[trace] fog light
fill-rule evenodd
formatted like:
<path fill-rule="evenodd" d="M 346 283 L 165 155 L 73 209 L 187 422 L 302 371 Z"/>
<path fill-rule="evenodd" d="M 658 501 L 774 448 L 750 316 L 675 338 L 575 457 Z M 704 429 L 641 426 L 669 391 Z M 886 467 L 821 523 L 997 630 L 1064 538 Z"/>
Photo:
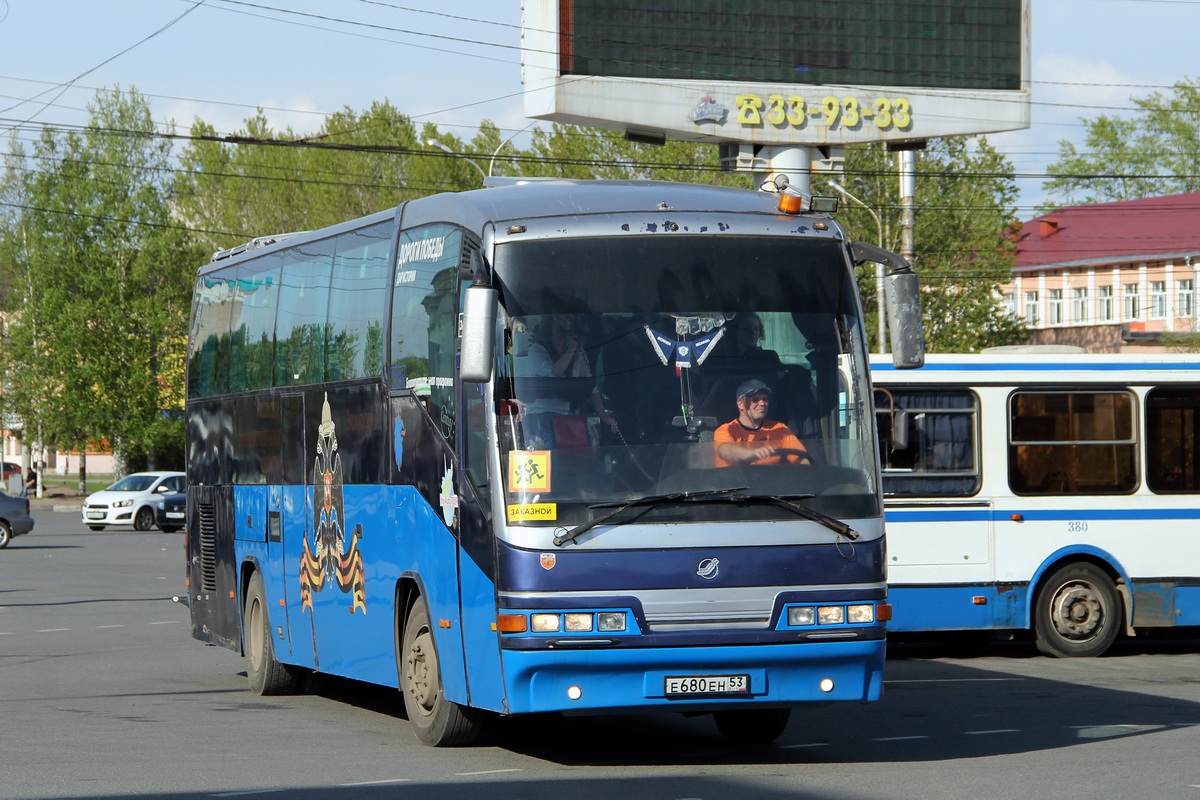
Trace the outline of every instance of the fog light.
<path fill-rule="evenodd" d="M 607 632 L 622 631 L 626 630 L 626 616 L 624 612 L 602 612 L 597 615 L 598 626 L 598 630 Z"/>
<path fill-rule="evenodd" d="M 824 606 L 818 608 L 817 612 L 818 618 L 818 624 L 824 625 L 829 624 L 840 624 L 844 622 L 844 608 L 840 606 Z"/>
<path fill-rule="evenodd" d="M 819 682 L 819 687 L 822 692 L 828 693 L 832 691 L 834 687 L 834 683 L 832 679 L 824 678 Z"/>
<path fill-rule="evenodd" d="M 564 618 L 564 627 L 565 631 L 591 631 L 593 626 L 593 616 L 589 613 L 567 613 Z"/>
<path fill-rule="evenodd" d="M 852 605 L 847 607 L 847 618 L 850 623 L 870 623 L 874 622 L 874 605 Z"/>
<path fill-rule="evenodd" d="M 560 621 L 558 614 L 550 614 L 540 613 L 531 615 L 531 628 L 533 632 L 555 632 L 559 630 Z"/>
<path fill-rule="evenodd" d="M 789 607 L 788 612 L 788 624 L 791 626 L 809 626 L 814 624 L 815 618 L 815 610 L 811 607 Z"/>

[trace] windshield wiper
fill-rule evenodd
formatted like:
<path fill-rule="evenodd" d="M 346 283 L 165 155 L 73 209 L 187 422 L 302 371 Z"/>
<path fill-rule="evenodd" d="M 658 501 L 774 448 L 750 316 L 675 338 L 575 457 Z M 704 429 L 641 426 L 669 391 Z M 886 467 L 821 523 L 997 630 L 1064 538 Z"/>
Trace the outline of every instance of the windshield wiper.
<path fill-rule="evenodd" d="M 745 496 L 736 494 L 748 488 L 743 486 L 694 492 L 678 492 L 646 496 L 616 503 L 600 503 L 589 506 L 592 510 L 617 506 L 613 510 L 578 526 L 560 535 L 554 537 L 553 542 L 557 547 L 572 541 L 590 529 L 605 522 L 629 508 L 651 506 L 666 502 L 690 502 L 728 496 L 731 499 L 739 499 Z"/>
<path fill-rule="evenodd" d="M 791 510 L 800 516 L 819 523 L 838 534 L 848 539 L 853 540 L 859 539 L 861 534 L 842 521 L 818 511 L 792 501 L 808 499 L 814 496 L 810 494 L 781 496 L 777 495 L 740 495 L 730 499 L 741 501 L 753 501 L 764 500 L 776 503 Z"/>

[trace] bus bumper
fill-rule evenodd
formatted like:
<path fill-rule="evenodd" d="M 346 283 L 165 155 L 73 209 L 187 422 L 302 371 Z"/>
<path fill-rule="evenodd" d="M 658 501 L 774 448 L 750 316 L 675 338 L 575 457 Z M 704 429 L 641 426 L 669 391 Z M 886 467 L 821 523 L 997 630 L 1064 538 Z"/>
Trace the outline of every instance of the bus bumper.
<path fill-rule="evenodd" d="M 646 649 L 504 651 L 503 658 L 508 714 L 547 712 L 580 713 L 608 713 L 671 709 L 683 712 L 700 712 L 741 707 L 782 707 L 814 702 L 876 701 L 881 696 L 885 648 L 884 640 L 769 645 Z M 749 676 L 748 691 L 723 694 L 667 694 L 668 677 Z"/>

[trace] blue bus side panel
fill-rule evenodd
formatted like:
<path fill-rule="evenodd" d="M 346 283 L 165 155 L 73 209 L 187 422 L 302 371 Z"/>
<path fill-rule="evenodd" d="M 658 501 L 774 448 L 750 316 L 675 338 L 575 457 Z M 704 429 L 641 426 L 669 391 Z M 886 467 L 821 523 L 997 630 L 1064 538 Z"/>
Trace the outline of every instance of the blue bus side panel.
<path fill-rule="evenodd" d="M 919 587 L 889 586 L 888 597 L 893 609 L 893 617 L 887 629 L 892 632 L 917 632 L 963 630 L 1018 629 L 1027 627 L 1027 587 L 1023 585 L 1006 585 L 1003 592 L 997 586 L 927 586 Z M 980 604 L 974 599 L 982 597 L 986 602 Z"/>
<path fill-rule="evenodd" d="M 291 647 L 291 663 L 311 669 L 316 669 L 312 616 L 301 611 L 301 596 L 299 579 L 302 548 L 302 542 L 308 531 L 306 492 L 305 487 L 301 486 L 284 486 L 279 489 L 282 501 L 281 520 L 282 541 L 281 546 L 282 558 L 273 561 L 270 572 L 273 581 L 277 582 L 277 594 L 268 589 L 268 603 L 274 615 L 280 598 L 284 598 L 286 606 L 286 629 Z M 285 660 L 279 648 L 277 639 L 276 657 L 281 661 Z"/>
<path fill-rule="evenodd" d="M 768 646 L 689 647 L 642 649 L 504 651 L 503 660 L 511 714 L 542 712 L 635 711 L 653 708 L 696 711 L 751 704 L 784 705 L 815 701 L 868 701 L 880 698 L 886 645 L 882 640 L 867 641 L 787 644 Z M 679 699 L 667 698 L 663 690 L 666 676 L 722 675 L 726 674 L 749 674 L 751 679 L 750 695 Z M 833 680 L 833 690 L 825 693 L 818 686 L 825 677 Z M 578 700 L 569 699 L 568 690 L 574 686 L 580 691 Z"/>
<path fill-rule="evenodd" d="M 494 628 L 497 618 L 497 605 L 495 584 L 472 559 L 463 554 L 460 562 L 462 593 L 462 632 L 467 661 L 467 673 L 471 705 L 494 711 L 505 711 L 505 691 L 499 645 L 499 634 Z"/>
<path fill-rule="evenodd" d="M 1133 593 L 1133 626 L 1138 627 L 1156 627 L 1195 626 L 1200 625 L 1200 586 L 1190 585 L 1179 585 L 1173 582 L 1135 582 Z"/>
<path fill-rule="evenodd" d="M 431 507 L 413 486 L 392 487 L 395 499 L 394 552 L 385 559 L 375 559 L 375 569 L 381 569 L 386 561 L 388 571 L 395 570 L 395 576 L 406 575 L 416 577 L 429 612 L 445 696 L 453 702 L 465 705 L 468 700 L 463 648 L 463 630 L 455 621 L 459 619 L 458 574 L 457 544 L 443 517 Z"/>

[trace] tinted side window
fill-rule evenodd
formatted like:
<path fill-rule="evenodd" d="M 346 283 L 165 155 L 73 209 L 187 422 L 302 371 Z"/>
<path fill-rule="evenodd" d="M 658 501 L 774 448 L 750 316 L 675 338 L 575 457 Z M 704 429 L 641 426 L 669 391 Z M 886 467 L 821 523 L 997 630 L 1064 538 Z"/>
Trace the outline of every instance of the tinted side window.
<path fill-rule="evenodd" d="M 189 336 L 188 371 L 188 396 L 201 397 L 225 393 L 228 389 L 230 320 L 233 301 L 234 271 L 230 269 L 208 274 L 198 280 L 194 291 L 191 324 Z"/>
<path fill-rule="evenodd" d="M 282 271 L 276 331 L 276 386 L 283 386 L 319 383 L 325 380 L 325 333 L 333 255 L 333 238 L 316 242 L 308 243 L 286 251 L 286 261 Z"/>
<path fill-rule="evenodd" d="M 457 272 L 461 260 L 462 232 L 445 224 L 401 232 L 393 286 L 389 378 L 392 387 L 409 389 L 422 398 L 427 398 L 427 408 L 444 436 L 453 439 L 455 412 L 454 396 Z"/>
<path fill-rule="evenodd" d="M 1009 480 L 1013 491 L 1019 494 L 1125 494 L 1133 492 L 1137 485 L 1137 449 L 1134 431 L 1134 399 L 1130 393 L 1120 391 L 1064 392 L 1016 392 L 1010 399 Z"/>
<path fill-rule="evenodd" d="M 1151 390 L 1146 397 L 1146 484 L 1155 493 L 1200 493 L 1200 449 L 1197 444 L 1200 431 L 1200 387 Z"/>
<path fill-rule="evenodd" d="M 230 363 L 230 391 L 242 391 L 272 387 L 275 376 L 275 319 L 282 254 L 272 254 L 242 263 L 239 267 L 233 289 L 233 302 L 231 326 L 232 336 Z"/>
<path fill-rule="evenodd" d="M 341 235 L 336 238 L 328 322 L 327 380 L 336 380 L 381 375 L 383 366 L 383 322 L 389 274 L 389 257 L 393 224 L 389 221 Z"/>
<path fill-rule="evenodd" d="M 876 403 L 884 494 L 891 496 L 934 496 L 973 495 L 979 490 L 981 483 L 978 449 L 978 398 L 967 389 L 913 390 L 876 388 Z"/>

